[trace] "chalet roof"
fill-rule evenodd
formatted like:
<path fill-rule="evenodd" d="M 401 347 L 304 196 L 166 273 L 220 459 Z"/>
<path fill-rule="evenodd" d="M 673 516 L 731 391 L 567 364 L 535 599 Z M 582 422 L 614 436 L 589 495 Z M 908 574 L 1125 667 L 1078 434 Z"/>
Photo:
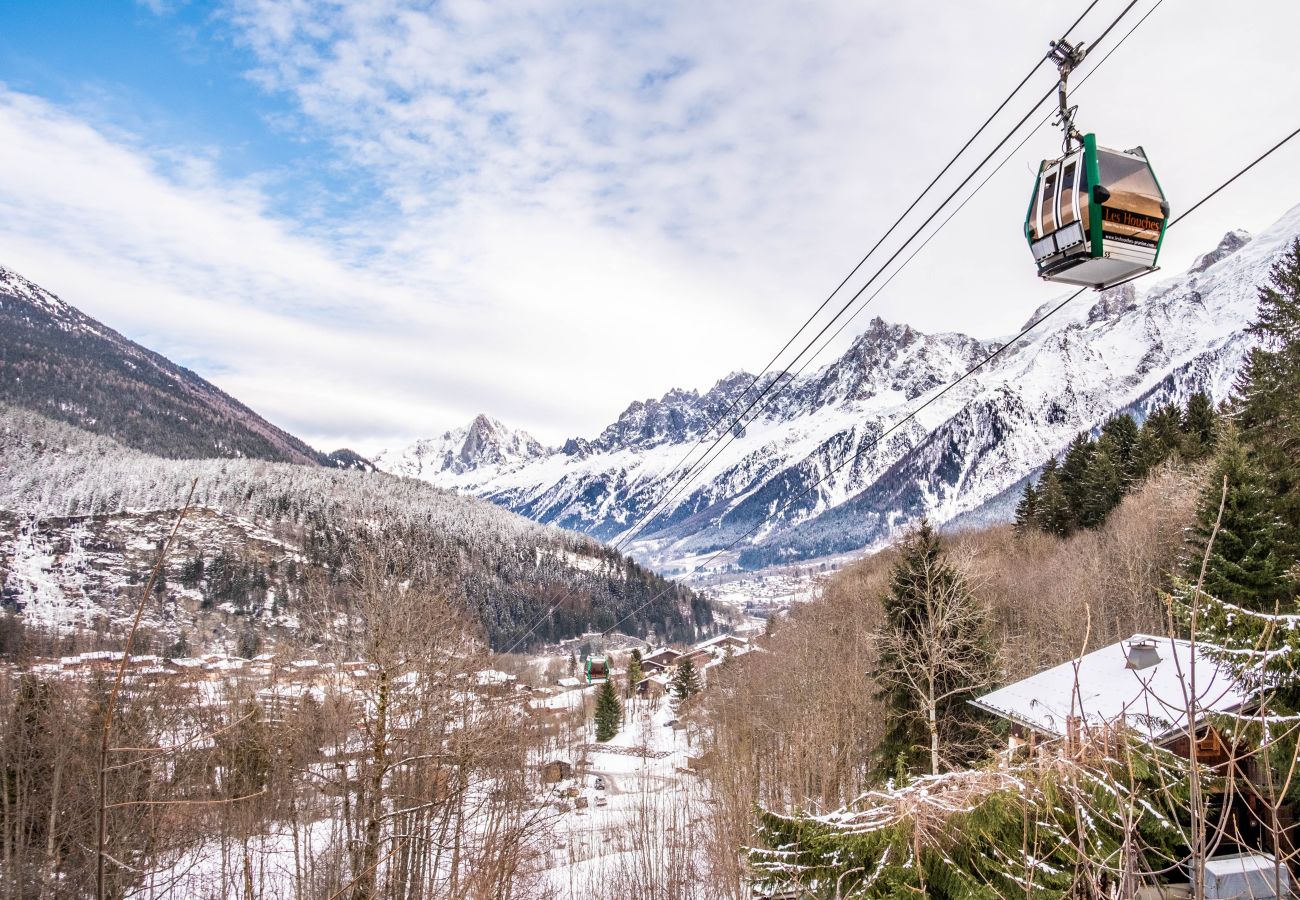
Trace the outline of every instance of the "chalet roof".
<path fill-rule="evenodd" d="M 975 699 L 970 703 L 993 714 L 1050 735 L 1065 736 L 1067 716 L 1076 716 L 1089 725 L 1124 723 L 1157 743 L 1182 731 L 1186 725 L 1185 685 L 1189 684 L 1193 652 L 1189 641 L 1138 634 L 1132 637 L 1044 671 Z M 1195 678 L 1198 707 L 1203 711 L 1228 712 L 1240 708 L 1252 696 L 1228 669 L 1198 647 L 1195 653 Z M 1138 671 L 1127 667 L 1129 645 L 1153 641 L 1161 662 Z"/>
<path fill-rule="evenodd" d="M 730 644 L 734 647 L 740 647 L 749 643 L 746 639 L 733 634 L 722 634 L 698 643 L 694 647 L 695 650 L 706 650 Z"/>
<path fill-rule="evenodd" d="M 483 686 L 494 684 L 502 684 L 516 680 L 516 676 L 499 670 L 486 669 L 474 672 L 472 676 L 476 685 Z"/>

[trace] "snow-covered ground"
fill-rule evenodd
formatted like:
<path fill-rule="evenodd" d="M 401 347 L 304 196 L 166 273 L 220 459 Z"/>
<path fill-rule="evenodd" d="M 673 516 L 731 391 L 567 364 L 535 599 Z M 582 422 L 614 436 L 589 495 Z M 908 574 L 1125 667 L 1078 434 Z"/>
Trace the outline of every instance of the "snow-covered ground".
<path fill-rule="evenodd" d="M 667 698 L 659 701 L 635 700 L 628 702 L 626 724 L 616 737 L 603 744 L 587 743 L 573 780 L 562 784 L 560 788 L 576 787 L 579 797 L 557 801 L 566 807 L 553 826 L 553 841 L 548 870 L 549 881 L 560 898 L 589 897 L 593 891 L 636 885 L 649 870 L 686 862 L 701 851 L 688 836 L 702 827 L 703 788 L 698 776 L 686 770 L 693 750 L 687 730 L 673 727 L 677 718 Z M 585 692 L 569 692 L 569 698 Z"/>

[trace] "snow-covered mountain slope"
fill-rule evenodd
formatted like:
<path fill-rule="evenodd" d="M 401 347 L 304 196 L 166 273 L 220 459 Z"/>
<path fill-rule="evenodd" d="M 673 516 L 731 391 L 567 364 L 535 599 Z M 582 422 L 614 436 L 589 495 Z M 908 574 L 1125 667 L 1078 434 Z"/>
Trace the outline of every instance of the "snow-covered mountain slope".
<path fill-rule="evenodd" d="M 94 629 L 128 620 L 163 539 L 193 486 L 193 509 L 181 527 L 145 621 L 168 640 L 234 651 L 233 638 L 250 632 L 257 638 L 329 636 L 316 588 L 342 579 L 347 550 L 360 534 L 378 529 L 413 547 L 437 575 L 440 591 L 482 625 L 483 634 L 496 648 L 569 638 L 619 624 L 624 632 L 686 641 L 711 628 L 712 610 L 701 597 L 649 571 L 589 537 L 538 524 L 482 500 L 436 488 L 425 482 L 357 468 L 343 469 L 256 460 L 162 459 L 0 401 L 0 612 L 17 612 L 28 625 L 59 631 Z M 569 601 L 543 617 L 558 597 Z"/>
<path fill-rule="evenodd" d="M 265 419 L 197 374 L 132 341 L 15 272 L 0 265 L 0 399 L 114 439 L 127 446 L 170 458 L 246 457 L 308 464 L 341 465 L 347 462 L 328 458 Z"/>
<path fill-rule="evenodd" d="M 563 448 L 533 459 L 452 473 L 445 470 L 421 475 L 440 484 L 473 492 L 534 519 L 616 540 L 646 511 L 667 497 L 632 545 L 634 554 L 670 572 L 754 529 L 723 562 L 748 568 L 860 549 L 888 539 L 923 514 L 943 523 L 993 502 L 1082 430 L 1096 427 L 1112 414 L 1206 390 L 1217 400 L 1226 396 L 1251 340 L 1244 330 L 1255 313 L 1257 290 L 1277 257 L 1300 232 L 1299 206 L 1258 237 L 1232 231 L 1187 272 L 1139 292 L 1131 285 L 1098 295 L 1085 293 L 1016 345 L 882 440 L 881 435 L 1000 344 L 957 334 L 927 334 L 874 319 L 843 356 L 812 374 L 793 379 L 730 440 L 697 480 L 675 496 L 671 472 L 691 447 L 713 438 L 712 428 L 753 379 L 742 372 L 729 375 L 703 394 L 675 389 L 660 399 L 634 403 L 594 440 L 572 439 Z M 1060 300 L 1036 310 L 1032 322 Z"/>
<path fill-rule="evenodd" d="M 510 429 L 498 420 L 481 413 L 466 426 L 445 432 L 440 437 L 420 440 L 401 451 L 380 453 L 373 462 L 382 469 L 394 473 L 446 484 L 453 483 L 463 488 L 482 483 L 497 473 L 545 456 L 551 452 L 525 431 Z"/>

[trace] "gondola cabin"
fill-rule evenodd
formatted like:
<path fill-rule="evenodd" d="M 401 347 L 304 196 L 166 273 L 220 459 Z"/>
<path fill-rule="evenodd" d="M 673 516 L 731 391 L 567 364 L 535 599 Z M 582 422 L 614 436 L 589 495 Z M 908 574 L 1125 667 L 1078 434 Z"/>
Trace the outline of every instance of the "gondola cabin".
<path fill-rule="evenodd" d="M 585 668 L 586 679 L 589 684 L 605 682 L 609 679 L 610 671 L 609 661 L 607 657 L 593 657 L 587 657 Z"/>
<path fill-rule="evenodd" d="M 1142 147 L 1122 152 L 1097 146 L 1095 135 L 1087 133 L 1077 147 L 1060 159 L 1042 161 L 1023 228 L 1042 279 L 1100 289 L 1111 287 L 1156 270 L 1158 257 L 1169 214 L 1169 206 Z"/>

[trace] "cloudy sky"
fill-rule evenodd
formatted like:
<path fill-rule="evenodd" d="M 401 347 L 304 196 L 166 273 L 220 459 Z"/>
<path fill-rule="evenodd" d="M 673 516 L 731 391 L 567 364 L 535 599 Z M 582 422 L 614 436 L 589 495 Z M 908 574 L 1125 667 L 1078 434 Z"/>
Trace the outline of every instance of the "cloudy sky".
<path fill-rule="evenodd" d="M 449 429 L 484 410 L 549 442 L 598 431 L 630 402 L 677 386 L 702 389 L 730 371 L 763 366 L 1086 4 L 1016 0 L 752 2 L 583 3 L 554 0 L 415 2 L 408 0 L 237 0 L 204 4 L 173 0 L 48 0 L 0 5 L 0 260 L 136 340 L 188 366 L 324 450 L 347 444 L 368 453 Z M 1081 125 L 1111 146 L 1146 146 L 1176 213 L 1296 126 L 1300 92 L 1294 61 L 1300 6 L 1291 0 L 1139 0 L 1077 79 L 1149 12 L 1149 16 L 1076 92 Z M 1015 330 L 1036 306 L 1062 292 L 1037 280 L 1020 231 L 1034 166 L 1060 143 L 1049 127 L 1025 127 L 993 160 L 1007 163 L 822 356 L 827 360 L 872 313 L 928 330 L 961 330 L 986 338 Z M 1164 268 L 1175 273 L 1232 227 L 1260 230 L 1300 200 L 1300 148 L 1288 148 L 1205 208 L 1165 244 Z M 1055 81 L 1045 66 L 898 235 L 909 234 Z M 1074 35 L 1091 41 L 1128 2 L 1100 0 Z M 849 284 L 859 286 L 888 253 Z"/>

